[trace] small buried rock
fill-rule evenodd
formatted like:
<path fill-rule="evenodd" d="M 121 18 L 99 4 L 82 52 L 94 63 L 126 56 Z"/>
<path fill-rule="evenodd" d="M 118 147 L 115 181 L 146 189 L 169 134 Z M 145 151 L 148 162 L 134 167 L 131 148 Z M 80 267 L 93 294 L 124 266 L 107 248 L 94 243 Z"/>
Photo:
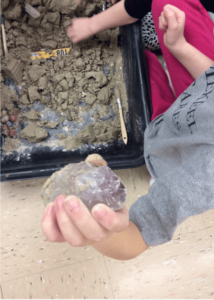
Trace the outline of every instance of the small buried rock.
<path fill-rule="evenodd" d="M 10 116 L 6 115 L 2 117 L 1 122 L 4 123 L 5 123 L 9 121 L 9 117 Z"/>
<path fill-rule="evenodd" d="M 19 134 L 20 137 L 26 139 L 30 142 L 32 143 L 36 143 L 40 142 L 48 136 L 48 134 L 47 130 L 39 127 L 35 124 L 31 123 L 23 129 Z"/>
<path fill-rule="evenodd" d="M 54 201 L 56 197 L 62 194 L 71 195 L 75 195 L 79 197 L 90 211 L 95 205 L 100 203 L 106 205 L 114 210 L 118 210 L 122 208 L 125 202 L 127 193 L 126 189 L 120 180 L 112 170 L 106 166 L 96 166 L 89 162 L 83 162 L 76 164 L 70 164 L 65 167 L 61 170 L 54 173 L 46 182 L 43 187 L 41 192 L 41 196 L 46 206 L 49 203 Z"/>

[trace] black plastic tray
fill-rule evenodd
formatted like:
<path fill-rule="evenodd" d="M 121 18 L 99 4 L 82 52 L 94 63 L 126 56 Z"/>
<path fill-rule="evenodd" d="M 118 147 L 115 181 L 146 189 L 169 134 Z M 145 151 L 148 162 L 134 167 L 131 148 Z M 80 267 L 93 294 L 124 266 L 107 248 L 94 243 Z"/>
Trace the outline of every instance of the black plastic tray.
<path fill-rule="evenodd" d="M 1 181 L 17 180 L 44 177 L 50 176 L 54 172 L 60 169 L 70 163 L 76 163 L 84 160 L 89 154 L 98 153 L 104 157 L 112 169 L 122 169 L 139 167 L 145 164 L 144 157 L 144 132 L 151 119 L 151 105 L 149 85 L 142 36 L 141 23 L 140 21 L 134 24 L 120 27 L 121 46 L 122 50 L 123 66 L 124 80 L 126 87 L 128 102 L 128 111 L 126 119 L 126 124 L 128 136 L 128 145 L 124 145 L 123 141 L 116 141 L 107 145 L 99 146 L 93 145 L 83 145 L 81 148 L 74 151 L 63 151 L 63 148 L 54 150 L 47 147 L 43 147 L 32 150 L 29 157 L 19 155 L 19 159 L 17 159 L 18 152 L 14 151 L 7 156 L 2 153 L 1 170 Z"/>

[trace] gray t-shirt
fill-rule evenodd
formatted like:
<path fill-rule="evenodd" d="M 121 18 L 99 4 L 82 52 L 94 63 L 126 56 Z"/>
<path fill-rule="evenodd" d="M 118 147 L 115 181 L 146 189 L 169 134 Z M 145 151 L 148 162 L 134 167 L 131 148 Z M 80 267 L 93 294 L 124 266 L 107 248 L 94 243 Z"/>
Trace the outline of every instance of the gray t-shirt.
<path fill-rule="evenodd" d="M 145 132 L 145 158 L 147 167 L 151 175 L 155 180 L 147 195 L 141 197 L 134 203 L 130 209 L 130 219 L 139 229 L 146 243 L 150 246 L 155 246 L 170 241 L 178 225 L 191 216 L 200 214 L 210 209 L 214 209 L 214 65 L 202 75 L 185 91 L 180 96 L 166 112 L 158 117 L 150 123 Z"/>

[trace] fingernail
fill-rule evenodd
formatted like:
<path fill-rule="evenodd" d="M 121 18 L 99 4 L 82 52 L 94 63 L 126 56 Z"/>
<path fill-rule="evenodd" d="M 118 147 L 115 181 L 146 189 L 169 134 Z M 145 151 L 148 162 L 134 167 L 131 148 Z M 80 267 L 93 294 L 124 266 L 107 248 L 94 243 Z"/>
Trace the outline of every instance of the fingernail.
<path fill-rule="evenodd" d="M 73 212 L 77 212 L 79 210 L 80 204 L 79 199 L 75 196 L 67 196 L 65 200 L 65 204 L 69 211 Z"/>
<path fill-rule="evenodd" d="M 46 214 L 48 215 L 52 214 L 52 213 L 54 209 L 54 205 L 55 204 L 52 203 L 48 204 L 48 205 L 46 209 Z"/>
<path fill-rule="evenodd" d="M 99 219 L 99 220 L 103 218 L 107 213 L 107 211 L 106 210 L 102 208 L 103 209 L 95 210 L 93 211 L 93 215 L 97 218 L 95 219 Z"/>
<path fill-rule="evenodd" d="M 56 198 L 57 207 L 60 208 L 62 208 L 64 205 L 65 198 L 62 196 L 60 196 Z"/>

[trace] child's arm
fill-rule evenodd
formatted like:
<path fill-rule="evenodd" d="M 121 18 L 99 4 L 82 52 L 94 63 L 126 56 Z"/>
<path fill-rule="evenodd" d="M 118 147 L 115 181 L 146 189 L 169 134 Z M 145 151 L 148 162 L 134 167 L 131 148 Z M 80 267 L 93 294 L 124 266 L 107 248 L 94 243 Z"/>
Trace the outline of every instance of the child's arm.
<path fill-rule="evenodd" d="M 132 259 L 138 256 L 150 247 L 146 243 L 143 239 L 141 234 L 137 227 L 130 220 L 128 227 L 123 231 L 119 233 L 115 233 L 113 234 L 108 238 L 103 240 L 99 243 L 92 245 L 94 248 L 106 256 L 119 260 L 127 260 Z"/>
<path fill-rule="evenodd" d="M 120 260 L 126 260 L 134 258 L 139 255 L 148 248 L 148 246 L 143 239 L 141 234 L 137 227 L 129 220 L 129 215 L 127 210 L 125 207 L 117 212 L 114 211 L 104 205 L 99 204 L 94 207 L 90 213 L 83 203 L 75 196 L 66 197 L 64 194 L 56 198 L 55 202 L 48 205 L 44 214 L 42 222 L 42 226 L 43 232 L 49 241 L 54 242 L 68 242 L 71 246 L 78 247 L 83 247 L 88 245 L 92 245 L 97 250 L 103 254 L 112 258 Z M 103 160 L 98 164 L 106 165 L 105 161 Z"/>
<path fill-rule="evenodd" d="M 214 64 L 214 61 L 209 58 L 202 53 L 197 49 L 187 42 L 184 36 L 185 17 L 185 13 L 174 6 L 170 5 L 166 5 L 159 19 L 159 28 L 165 31 L 164 37 L 164 41 L 165 45 L 169 50 L 180 62 L 188 71 L 195 80 Z"/>
<path fill-rule="evenodd" d="M 67 28 L 67 32 L 68 36 L 74 44 L 79 42 L 101 31 L 119 26 L 136 22 L 138 19 L 133 18 L 129 16 L 125 9 L 124 4 L 124 0 L 122 0 L 103 12 L 94 16 L 90 18 L 77 18 L 73 20 L 72 25 Z"/>

